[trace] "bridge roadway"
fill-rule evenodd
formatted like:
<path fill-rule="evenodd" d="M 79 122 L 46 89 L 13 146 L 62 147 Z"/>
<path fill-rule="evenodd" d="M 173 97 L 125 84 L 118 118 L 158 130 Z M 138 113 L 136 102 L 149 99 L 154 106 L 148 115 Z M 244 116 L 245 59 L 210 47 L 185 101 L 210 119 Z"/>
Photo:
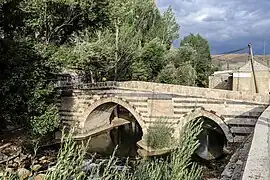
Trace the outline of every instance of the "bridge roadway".
<path fill-rule="evenodd" d="M 111 130 L 111 122 L 116 118 L 122 119 L 123 125 L 126 124 L 126 120 L 135 123 L 141 131 L 142 136 L 138 139 L 145 139 L 148 129 L 159 123 L 165 123 L 175 128 L 175 135 L 177 135 L 183 126 L 191 120 L 196 118 L 203 117 L 211 120 L 214 125 L 224 136 L 228 142 L 242 142 L 248 135 L 252 133 L 258 118 L 268 106 L 269 102 L 269 94 L 252 94 L 248 93 L 213 89 L 184 86 L 146 82 L 131 81 L 125 82 L 106 82 L 91 84 L 62 84 L 60 89 L 61 91 L 61 97 L 59 100 L 58 105 L 62 122 L 67 125 L 72 127 L 76 127 L 78 136 L 85 136 L 92 133 L 96 129 L 107 126 Z M 166 122 L 161 122 L 160 119 L 166 119 Z M 116 123 L 118 127 L 122 123 Z"/>

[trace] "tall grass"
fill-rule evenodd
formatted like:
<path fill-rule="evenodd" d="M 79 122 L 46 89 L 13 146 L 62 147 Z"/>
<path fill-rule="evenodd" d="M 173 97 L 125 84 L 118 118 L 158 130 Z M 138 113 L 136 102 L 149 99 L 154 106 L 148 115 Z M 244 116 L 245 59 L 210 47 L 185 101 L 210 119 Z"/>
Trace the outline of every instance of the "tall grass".
<path fill-rule="evenodd" d="M 146 179 L 165 180 L 170 179 L 177 180 L 197 180 L 201 178 L 202 172 L 202 168 L 192 161 L 192 156 L 197 148 L 199 144 L 197 137 L 201 131 L 202 127 L 202 122 L 199 118 L 189 123 L 184 127 L 180 133 L 179 141 L 173 138 L 170 126 L 167 126 L 163 123 L 155 124 L 148 133 L 154 133 L 152 134 L 148 134 L 147 140 L 154 140 L 149 143 L 155 146 L 153 147 L 159 147 L 162 143 L 167 145 L 162 147 L 169 146 L 174 149 L 169 157 L 165 159 L 160 159 L 150 160 L 140 162 L 139 168 L 136 169 L 135 174 L 135 179 Z M 166 133 L 162 132 L 165 128 Z M 168 142 L 159 142 L 165 140 Z M 172 144 L 168 144 L 169 141 Z M 167 138 L 162 138 L 165 136 Z"/>
<path fill-rule="evenodd" d="M 116 165 L 118 160 L 115 156 L 116 149 L 106 164 L 98 166 L 90 166 L 89 163 L 94 162 L 94 159 L 90 159 L 87 166 L 84 160 L 86 155 L 87 147 L 88 143 L 83 143 L 79 144 L 73 141 L 71 133 L 62 137 L 62 146 L 59 152 L 56 164 L 48 170 L 44 180 L 65 180 L 69 179 L 78 180 L 90 179 L 109 180 L 123 180 L 127 179 L 132 180 L 196 180 L 200 179 L 203 170 L 198 165 L 191 161 L 191 157 L 198 146 L 197 136 L 200 132 L 201 128 L 201 124 L 198 122 L 194 122 L 187 125 L 180 134 L 180 141 L 173 141 L 178 143 L 175 150 L 171 154 L 171 155 L 165 158 L 157 158 L 144 160 L 140 160 L 132 171 L 126 165 L 122 170 L 117 170 Z M 10 179 L 16 180 L 20 178 L 9 174 Z M 158 129 L 157 127 L 157 132 L 164 128 Z"/>
<path fill-rule="evenodd" d="M 167 148 L 171 147 L 173 142 L 175 142 L 174 138 L 173 137 L 173 132 L 174 130 L 172 126 L 168 124 L 166 119 L 160 119 L 156 121 L 154 125 L 150 126 L 147 131 L 146 139 L 147 145 L 155 149 L 158 149 Z"/>

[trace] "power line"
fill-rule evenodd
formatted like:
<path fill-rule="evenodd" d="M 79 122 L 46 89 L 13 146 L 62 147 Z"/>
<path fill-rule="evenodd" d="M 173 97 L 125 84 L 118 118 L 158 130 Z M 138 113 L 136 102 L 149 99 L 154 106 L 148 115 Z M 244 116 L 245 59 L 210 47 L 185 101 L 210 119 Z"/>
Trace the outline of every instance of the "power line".
<path fill-rule="evenodd" d="M 249 49 L 247 48 L 249 47 L 245 47 L 238 49 L 226 52 L 222 53 L 221 54 L 221 55 L 213 57 L 212 59 L 221 58 L 219 57 L 228 56 L 226 55 L 234 53 L 239 52 L 245 50 Z"/>

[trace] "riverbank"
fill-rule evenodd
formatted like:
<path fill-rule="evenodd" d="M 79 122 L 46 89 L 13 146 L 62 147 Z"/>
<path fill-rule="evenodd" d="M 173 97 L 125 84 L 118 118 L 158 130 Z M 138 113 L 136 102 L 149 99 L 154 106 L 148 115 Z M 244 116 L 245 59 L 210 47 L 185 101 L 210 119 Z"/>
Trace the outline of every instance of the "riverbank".
<path fill-rule="evenodd" d="M 57 156 L 59 152 L 60 148 L 60 144 L 54 144 L 50 142 L 54 139 L 48 138 L 37 144 L 37 140 L 31 138 L 22 131 L 18 131 L 0 137 L 1 138 L 0 145 L 0 176 L 5 174 L 7 172 L 12 172 L 19 175 L 36 177 L 40 177 L 45 175 L 50 169 L 55 168 L 57 161 Z M 230 160 L 232 154 L 210 162 L 199 162 L 203 167 L 203 174 L 202 179 L 219 178 L 221 175 L 224 169 Z M 110 162 L 110 157 L 93 156 L 93 154 L 85 155 L 82 168 L 84 172 L 91 171 L 91 169 L 99 167 L 106 167 Z M 112 166 L 117 170 L 115 171 L 120 171 L 128 167 L 132 171 L 134 171 L 134 167 L 141 161 L 140 158 L 129 159 L 129 164 L 127 167 L 126 165 L 127 158 L 116 159 L 114 160 L 115 164 Z M 237 147 L 235 144 L 230 146 L 230 151 L 233 152 Z M 52 145 L 43 146 L 46 144 L 50 144 Z"/>

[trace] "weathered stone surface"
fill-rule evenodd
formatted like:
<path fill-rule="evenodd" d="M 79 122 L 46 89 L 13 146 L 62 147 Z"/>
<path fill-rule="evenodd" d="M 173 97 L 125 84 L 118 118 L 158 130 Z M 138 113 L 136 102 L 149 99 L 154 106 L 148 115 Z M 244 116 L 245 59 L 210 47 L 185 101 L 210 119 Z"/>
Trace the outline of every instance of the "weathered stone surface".
<path fill-rule="evenodd" d="M 253 130 L 253 126 L 261 112 L 263 112 L 269 101 L 269 96 L 264 94 L 253 94 L 242 92 L 237 92 L 203 88 L 191 87 L 176 85 L 171 85 L 155 83 L 130 81 L 131 82 L 116 82 L 107 89 L 102 89 L 102 87 L 96 84 L 85 89 L 72 89 L 73 93 L 68 96 L 62 97 L 59 106 L 60 113 L 62 121 L 67 125 L 76 126 L 78 125 L 78 132 L 83 132 L 91 125 L 89 116 L 94 111 L 97 106 L 101 106 L 106 103 L 115 103 L 120 105 L 127 109 L 135 118 L 139 123 L 143 131 L 143 135 L 147 133 L 147 128 L 151 122 L 152 123 L 159 119 L 165 114 L 169 122 L 174 124 L 184 119 L 182 116 L 196 107 L 203 107 L 207 110 L 212 110 L 220 116 L 224 116 L 224 123 L 216 122 L 221 126 L 231 124 L 230 131 L 240 134 L 247 134 L 244 136 L 237 136 L 231 139 L 234 141 L 243 141 L 246 135 L 249 135 Z M 96 121 L 91 121 L 96 123 Z"/>
<path fill-rule="evenodd" d="M 269 142 L 270 134 L 270 107 L 268 107 L 262 114 L 257 121 L 254 133 L 254 136 L 250 150 L 246 164 L 245 171 L 244 169 L 243 179 L 246 180 L 252 180 L 256 179 L 265 180 L 269 180 L 270 176 L 270 146 Z"/>
<path fill-rule="evenodd" d="M 233 170 L 235 169 L 232 168 L 228 168 L 224 170 L 221 175 L 222 177 L 226 177 L 230 178 L 233 174 Z"/>
<path fill-rule="evenodd" d="M 240 160 L 239 159 L 236 163 L 236 165 L 242 165 L 244 163 Z"/>
<path fill-rule="evenodd" d="M 238 180 L 242 178 L 244 167 L 245 169 L 245 163 L 247 159 L 248 154 L 252 139 L 252 135 L 251 135 L 244 141 L 246 142 L 242 143 L 232 156 L 229 162 L 223 172 L 221 178 L 221 180 Z"/>

